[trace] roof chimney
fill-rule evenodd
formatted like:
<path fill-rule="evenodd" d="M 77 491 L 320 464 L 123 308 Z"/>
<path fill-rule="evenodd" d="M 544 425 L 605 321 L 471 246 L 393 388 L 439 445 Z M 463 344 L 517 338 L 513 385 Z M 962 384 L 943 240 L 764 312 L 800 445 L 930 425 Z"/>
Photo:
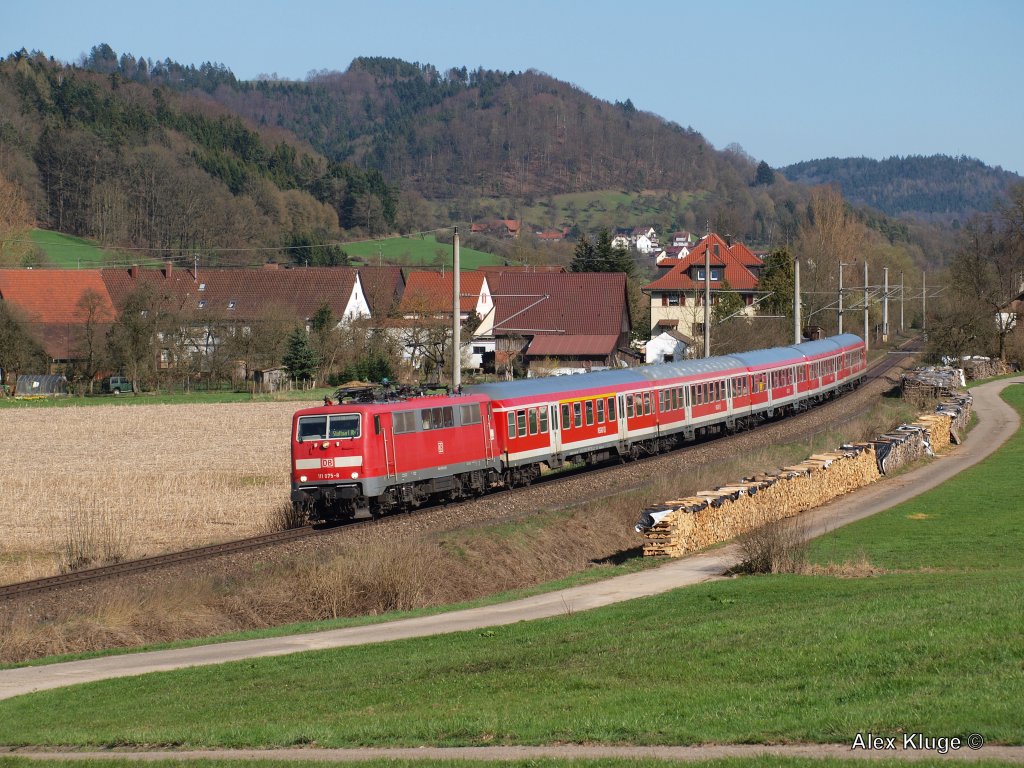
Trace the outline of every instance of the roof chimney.
<path fill-rule="evenodd" d="M 132 265 L 129 269 L 129 274 L 131 278 L 139 278 L 139 269 L 138 265 Z"/>
<path fill-rule="evenodd" d="M 164 275 L 166 278 L 170 278 L 172 273 L 173 263 L 172 261 L 168 260 L 164 264 Z"/>

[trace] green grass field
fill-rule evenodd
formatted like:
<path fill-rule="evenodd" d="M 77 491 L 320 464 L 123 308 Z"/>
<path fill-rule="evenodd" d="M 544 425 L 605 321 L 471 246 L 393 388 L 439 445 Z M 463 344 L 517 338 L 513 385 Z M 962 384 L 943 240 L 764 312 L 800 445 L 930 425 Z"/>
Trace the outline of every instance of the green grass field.
<path fill-rule="evenodd" d="M 91 241 L 51 231 L 36 229 L 31 232 L 31 239 L 34 245 L 44 253 L 47 266 L 70 269 L 81 268 L 90 269 L 127 263 L 127 257 L 116 252 L 104 249 Z"/>
<path fill-rule="evenodd" d="M 818 562 L 855 555 L 891 571 L 871 578 L 792 576 L 748 577 L 710 583 L 595 611 L 481 631 L 372 646 L 308 653 L 91 684 L 0 701 L 0 744 L 36 744 L 227 746 L 324 746 L 589 742 L 627 744 L 806 742 L 849 742 L 858 731 L 892 735 L 917 731 L 946 737 L 981 732 L 989 743 L 1024 744 L 1020 705 L 1024 698 L 1024 595 L 1022 591 L 1024 535 L 1015 498 L 1024 438 L 1019 432 L 1004 449 L 943 487 L 912 502 L 843 529 L 815 545 Z M 1024 387 L 1013 387 L 1006 398 L 1024 412 Z"/>
<path fill-rule="evenodd" d="M 612 190 L 559 194 L 520 209 L 523 221 L 533 224 L 557 227 L 567 222 L 577 222 L 583 231 L 593 233 L 603 229 L 651 224 L 652 217 L 660 219 L 673 218 L 695 200 L 695 195 L 688 193 L 649 193 L 645 194 Z M 668 233 L 658 232 L 663 241 Z"/>
<path fill-rule="evenodd" d="M 373 267 L 379 263 L 424 267 L 444 266 L 450 268 L 452 263 L 452 245 L 439 242 L 431 235 L 420 237 L 398 237 L 372 241 L 345 243 L 341 246 L 349 256 L 358 258 Z M 465 270 L 472 270 L 480 266 L 501 264 L 500 258 L 492 254 L 460 246 L 460 267 Z"/>

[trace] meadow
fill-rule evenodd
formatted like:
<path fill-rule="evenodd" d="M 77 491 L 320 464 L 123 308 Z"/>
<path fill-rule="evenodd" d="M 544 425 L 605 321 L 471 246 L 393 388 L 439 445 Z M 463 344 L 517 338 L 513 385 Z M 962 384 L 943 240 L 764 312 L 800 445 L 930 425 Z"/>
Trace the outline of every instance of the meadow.
<path fill-rule="evenodd" d="M 341 246 L 350 257 L 358 258 L 367 265 L 390 264 L 414 267 L 451 267 L 453 255 L 451 244 L 439 243 L 432 234 L 423 236 L 397 237 L 378 240 L 344 243 Z M 460 246 L 460 269 L 470 270 L 483 266 L 500 264 L 501 260 L 496 255 Z"/>
<path fill-rule="evenodd" d="M 1018 703 L 1024 699 L 1024 638 L 1021 634 L 1024 531 L 1015 499 L 1017 471 L 1024 456 L 1024 435 L 1018 433 L 1001 451 L 936 490 L 821 539 L 811 552 L 816 568 L 805 573 L 733 578 L 589 612 L 487 630 L 378 645 L 299 654 L 84 685 L 0 702 L 0 744 L 160 745 L 225 747 L 594 743 L 633 744 L 849 742 L 858 731 L 891 734 L 914 731 L 950 737 L 981 732 L 989 743 L 1024 744 Z M 1007 400 L 1024 412 L 1024 386 L 1007 391 Z M 857 560 L 858 568 L 828 568 L 833 557 Z"/>

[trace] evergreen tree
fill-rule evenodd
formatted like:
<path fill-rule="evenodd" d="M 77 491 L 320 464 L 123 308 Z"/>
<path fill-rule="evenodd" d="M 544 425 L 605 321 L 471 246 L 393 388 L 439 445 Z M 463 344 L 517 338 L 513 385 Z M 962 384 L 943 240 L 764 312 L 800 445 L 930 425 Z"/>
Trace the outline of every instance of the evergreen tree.
<path fill-rule="evenodd" d="M 599 271 L 597 263 L 597 257 L 594 245 L 585 234 L 581 235 L 575 247 L 574 256 L 570 266 L 570 271 L 575 272 L 592 272 Z"/>
<path fill-rule="evenodd" d="M 599 235 L 595 249 L 597 266 L 594 271 L 605 272 L 623 272 L 629 277 L 633 276 L 635 265 L 632 258 L 626 249 L 612 246 L 612 238 L 608 230 L 603 230 Z"/>
<path fill-rule="evenodd" d="M 282 363 L 291 376 L 301 381 L 308 381 L 314 378 L 318 362 L 318 355 L 311 345 L 305 329 L 297 326 L 288 337 L 286 351 L 282 359 Z"/>
<path fill-rule="evenodd" d="M 768 164 L 762 160 L 757 167 L 754 185 L 756 186 L 763 185 L 770 185 L 774 184 L 775 178 L 774 172 Z"/>
<path fill-rule="evenodd" d="M 769 297 L 760 303 L 760 311 L 765 314 L 787 316 L 792 317 L 793 311 L 793 296 L 795 277 L 793 259 L 786 248 L 773 251 L 765 260 L 765 268 L 759 281 L 759 291 L 772 293 Z"/>

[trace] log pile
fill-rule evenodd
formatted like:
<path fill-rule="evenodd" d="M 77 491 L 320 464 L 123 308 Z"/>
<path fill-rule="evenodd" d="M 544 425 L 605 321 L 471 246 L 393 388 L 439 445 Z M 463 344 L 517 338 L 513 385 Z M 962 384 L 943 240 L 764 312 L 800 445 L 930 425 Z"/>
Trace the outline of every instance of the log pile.
<path fill-rule="evenodd" d="M 937 400 L 954 396 L 966 385 L 963 370 L 946 366 L 931 366 L 917 368 L 904 374 L 901 378 L 901 396 L 922 409 Z"/>
<path fill-rule="evenodd" d="M 801 463 L 770 473 L 747 477 L 741 481 L 643 510 L 635 529 L 643 536 L 643 555 L 678 557 L 739 535 L 754 528 L 799 514 L 870 483 L 904 465 L 958 443 L 969 419 L 972 400 L 968 394 L 944 400 L 933 413 L 923 415 L 913 424 L 904 425 L 870 442 L 846 445 L 836 451 L 814 455 Z"/>
<path fill-rule="evenodd" d="M 962 362 L 967 381 L 989 378 L 1007 374 L 1012 372 L 1011 368 L 1006 362 L 999 359 L 993 359 L 986 357 L 975 356 L 965 358 Z"/>
<path fill-rule="evenodd" d="M 644 510 L 635 529 L 644 536 L 644 556 L 663 555 L 678 557 L 768 523 L 796 515 L 873 481 L 879 477 L 871 444 L 846 445 L 838 451 L 817 454 L 800 463 L 775 472 L 746 478 L 742 481 Z"/>

